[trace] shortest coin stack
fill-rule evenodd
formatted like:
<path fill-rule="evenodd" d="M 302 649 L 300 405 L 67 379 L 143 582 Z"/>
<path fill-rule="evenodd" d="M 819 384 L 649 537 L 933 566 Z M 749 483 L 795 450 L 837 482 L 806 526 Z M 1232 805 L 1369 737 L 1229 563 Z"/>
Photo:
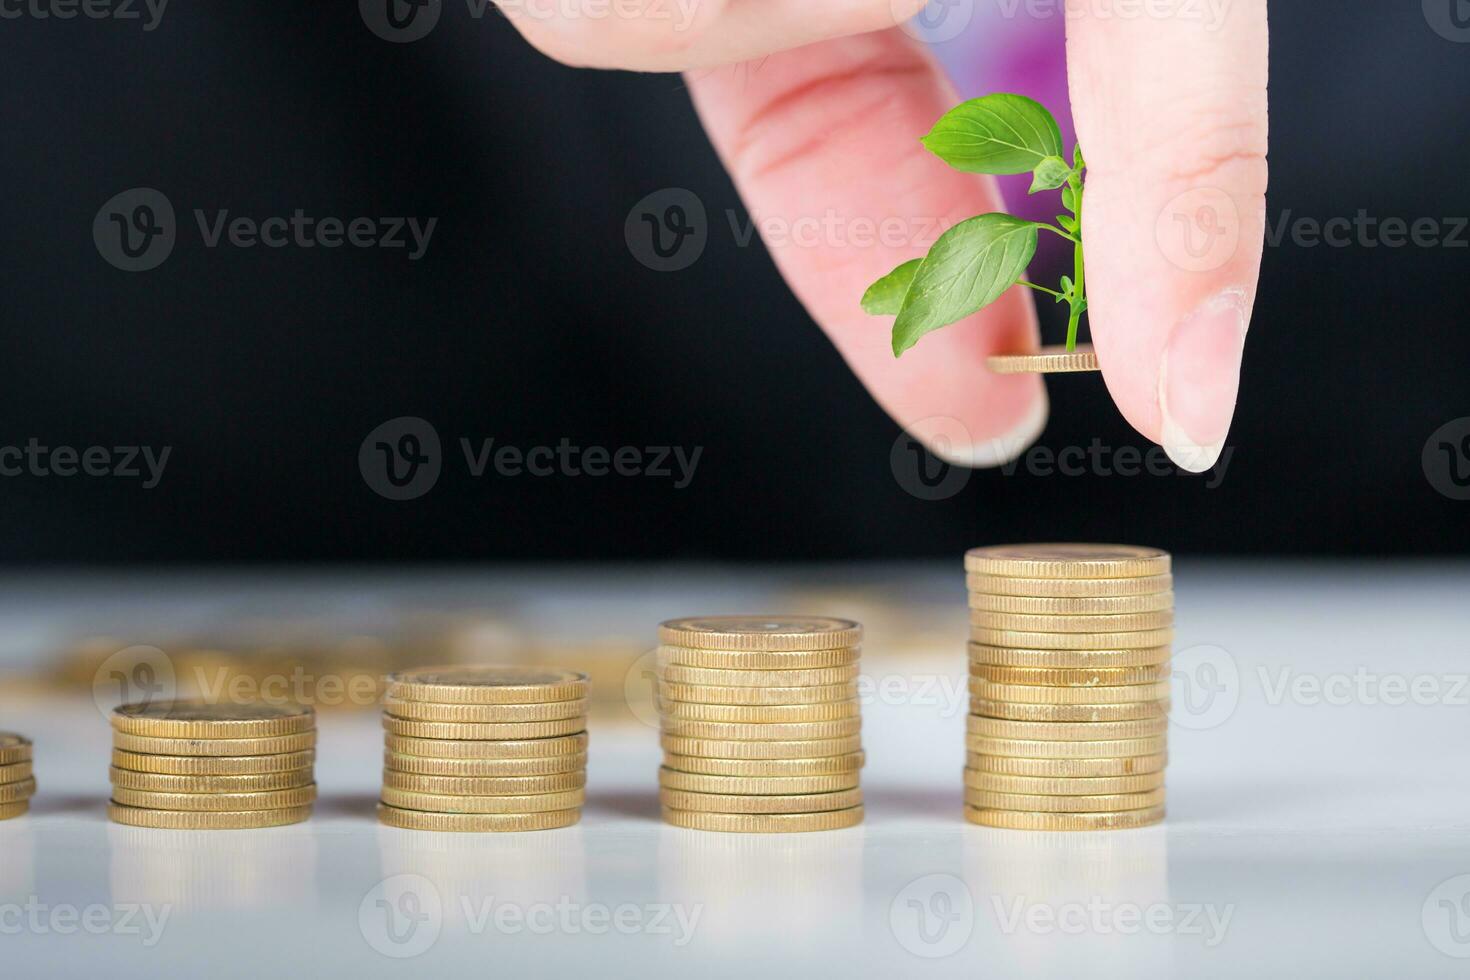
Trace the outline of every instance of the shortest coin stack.
<path fill-rule="evenodd" d="M 1173 598 L 1169 555 L 1156 549 L 1116 545 L 1042 544 L 979 548 L 966 553 L 971 629 L 967 767 L 964 771 L 966 819 L 985 826 L 1037 830 L 1105 830 L 1146 826 L 1163 820 Z"/>
<path fill-rule="evenodd" d="M 18 817 L 28 812 L 30 800 L 36 789 L 36 784 L 32 771 L 32 743 L 21 735 L 0 731 L 0 821 Z"/>
<path fill-rule="evenodd" d="M 860 711 L 857 693 L 861 630 L 856 622 L 820 617 L 711 617 L 674 620 L 660 625 L 657 658 L 657 691 L 664 762 L 658 773 L 664 821 L 690 829 L 753 833 L 817 831 L 854 826 L 862 821 Z"/>
<path fill-rule="evenodd" d="M 222 704 L 194 701 L 165 701 L 121 706 L 113 711 L 114 747 L 112 752 L 110 819 L 121 824 L 150 828 L 193 830 L 262 828 L 298 823 L 309 819 L 316 796 L 314 769 L 316 736 L 314 711 L 310 707 L 261 703 Z"/>
<path fill-rule="evenodd" d="M 587 675 L 551 667 L 486 665 L 415 669 L 390 676 L 383 720 L 386 746 L 379 818 L 383 824 L 406 829 L 455 832 L 498 832 L 554 829 L 578 823 L 585 797 L 588 736 L 586 726 L 589 686 Z"/>

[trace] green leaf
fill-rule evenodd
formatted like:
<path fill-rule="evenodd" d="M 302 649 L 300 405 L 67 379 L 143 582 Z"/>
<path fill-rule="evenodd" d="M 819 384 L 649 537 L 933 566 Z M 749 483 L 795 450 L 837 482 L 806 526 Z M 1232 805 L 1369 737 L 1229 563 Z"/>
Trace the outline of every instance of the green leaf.
<path fill-rule="evenodd" d="M 1074 146 L 1073 161 L 1073 168 L 1080 173 L 1086 166 L 1080 145 Z"/>
<path fill-rule="evenodd" d="M 1049 157 L 1061 157 L 1063 153 L 1059 128 L 1051 114 L 1040 104 L 1026 97 L 1012 94 L 993 94 L 963 103 L 945 114 L 922 140 L 925 146 L 956 169 L 969 172 L 1006 175 L 1034 171 Z"/>
<path fill-rule="evenodd" d="M 1048 157 L 1034 170 L 1034 178 L 1029 193 L 1034 194 L 1042 191 L 1053 190 L 1066 185 L 1073 172 L 1072 168 L 1060 157 Z"/>
<path fill-rule="evenodd" d="M 1077 211 L 1075 195 L 1070 185 L 1062 190 L 1062 202 L 1064 207 L 1073 212 Z"/>
<path fill-rule="evenodd" d="M 925 334 L 960 320 L 992 303 L 1020 279 L 1037 248 L 1038 224 L 1001 213 L 990 213 L 962 221 L 945 232 L 931 249 L 914 276 L 893 328 L 893 349 L 896 357 L 910 348 Z"/>
<path fill-rule="evenodd" d="M 1078 224 L 1077 220 L 1071 215 L 1062 214 L 1056 216 L 1056 220 L 1059 226 L 1070 233 L 1075 234 L 1077 230 Z"/>
<path fill-rule="evenodd" d="M 922 259 L 914 259 L 898 266 L 888 274 L 873 283 L 862 296 L 861 304 L 864 311 L 872 315 L 897 315 L 900 311 L 903 301 Z"/>

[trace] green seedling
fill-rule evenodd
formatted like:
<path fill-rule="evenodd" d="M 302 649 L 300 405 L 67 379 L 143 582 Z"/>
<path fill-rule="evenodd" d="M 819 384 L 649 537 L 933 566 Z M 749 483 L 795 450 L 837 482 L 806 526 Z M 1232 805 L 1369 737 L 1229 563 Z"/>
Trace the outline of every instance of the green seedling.
<path fill-rule="evenodd" d="M 892 334 L 893 352 L 898 358 L 926 334 L 962 319 L 993 303 L 1007 290 L 1018 283 L 1070 306 L 1066 348 L 1075 351 L 1081 317 L 1087 309 L 1081 219 L 1085 164 L 1080 146 L 1073 148 L 1070 164 L 1064 156 L 1059 127 L 1049 110 L 1033 100 L 1015 94 L 994 94 L 962 103 L 944 115 L 921 141 L 925 147 L 958 171 L 996 175 L 1033 173 L 1030 194 L 1060 189 L 1064 213 L 1056 216 L 1056 225 L 1025 220 L 1005 213 L 988 213 L 962 221 L 945 231 L 924 258 L 907 261 L 871 285 L 862 298 L 863 309 L 871 315 L 896 316 Z M 1074 275 L 1062 277 L 1058 290 L 1023 279 L 1043 230 L 1064 238 L 1074 245 Z"/>

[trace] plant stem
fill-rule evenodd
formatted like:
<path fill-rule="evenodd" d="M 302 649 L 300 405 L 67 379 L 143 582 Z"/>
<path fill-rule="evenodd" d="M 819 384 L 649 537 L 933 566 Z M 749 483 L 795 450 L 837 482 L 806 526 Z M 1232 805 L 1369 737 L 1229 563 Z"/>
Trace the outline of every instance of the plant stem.
<path fill-rule="evenodd" d="M 1063 299 L 1063 294 L 1058 291 L 1035 283 L 1028 280 L 1020 280 L 1019 284 L 1028 288 L 1048 294 L 1059 299 Z"/>
<path fill-rule="evenodd" d="M 1086 300 L 1085 281 L 1084 252 L 1080 234 L 1082 215 L 1082 189 L 1080 176 L 1074 176 L 1071 180 L 1073 196 L 1076 205 L 1074 213 L 1079 231 L 1079 237 L 1075 239 L 1074 256 L 1074 287 L 1070 304 L 1070 312 L 1066 348 L 1068 352 L 1075 351 L 1078 329 L 1083 304 Z"/>
<path fill-rule="evenodd" d="M 1071 242 L 1075 245 L 1080 245 L 1080 240 L 1076 237 L 1062 229 L 1048 224 L 1041 223 L 1037 223 L 1038 228 L 1049 231 Z"/>

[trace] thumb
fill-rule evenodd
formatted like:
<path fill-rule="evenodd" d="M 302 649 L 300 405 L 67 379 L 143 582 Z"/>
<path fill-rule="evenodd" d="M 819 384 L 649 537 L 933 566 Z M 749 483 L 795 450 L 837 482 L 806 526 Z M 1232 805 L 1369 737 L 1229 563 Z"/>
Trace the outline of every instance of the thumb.
<path fill-rule="evenodd" d="M 1068 6 L 1068 50 L 1072 105 L 1079 139 L 1088 167 L 1082 211 L 1091 333 L 1109 391 L 1129 423 L 1162 446 L 1180 467 L 1197 472 L 1211 468 L 1220 456 L 1235 409 L 1244 340 L 1255 297 L 1265 230 L 1268 29 L 1266 0 L 1215 0 L 1209 3 L 1151 5 L 1146 17 L 1106 17 L 1096 5 Z"/>

